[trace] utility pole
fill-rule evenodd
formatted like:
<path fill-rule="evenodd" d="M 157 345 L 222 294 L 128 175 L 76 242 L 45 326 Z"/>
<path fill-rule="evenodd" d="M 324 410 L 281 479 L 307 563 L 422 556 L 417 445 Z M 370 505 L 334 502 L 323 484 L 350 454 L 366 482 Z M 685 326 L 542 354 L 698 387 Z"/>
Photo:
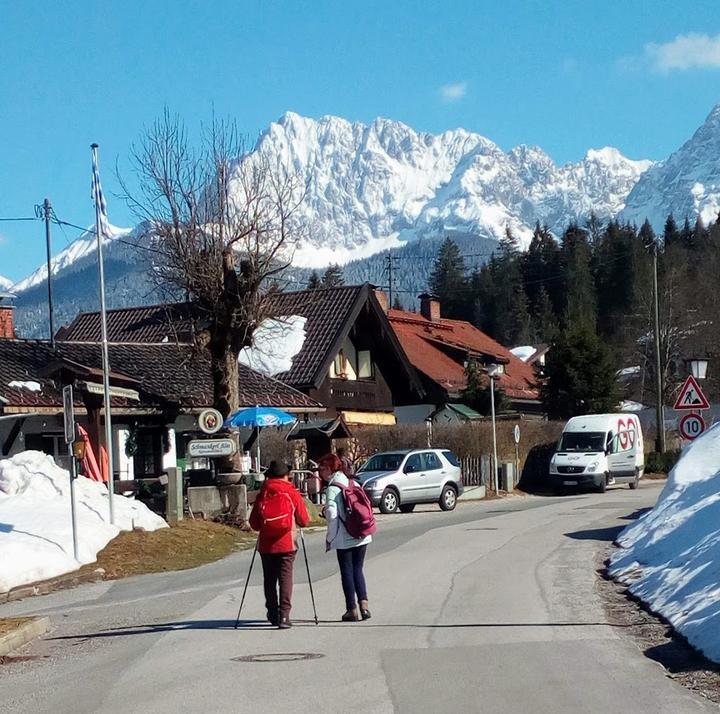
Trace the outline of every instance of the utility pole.
<path fill-rule="evenodd" d="M 656 237 L 652 245 L 653 261 L 654 326 L 655 365 L 656 379 L 656 451 L 661 454 L 665 452 L 665 440 L 662 369 L 660 342 L 659 294 L 658 285 L 658 242 Z"/>
<path fill-rule="evenodd" d="M 389 297 L 389 308 L 392 308 L 393 302 L 393 257 L 391 253 L 388 253 L 387 257 L 388 269 Z"/>
<path fill-rule="evenodd" d="M 51 245 L 50 223 L 52 215 L 52 208 L 49 199 L 45 198 L 43 204 L 43 212 L 45 224 L 46 247 L 47 261 L 47 280 L 48 298 L 49 320 L 49 326 L 51 347 L 55 349 L 55 336 L 53 310 L 52 285 Z"/>

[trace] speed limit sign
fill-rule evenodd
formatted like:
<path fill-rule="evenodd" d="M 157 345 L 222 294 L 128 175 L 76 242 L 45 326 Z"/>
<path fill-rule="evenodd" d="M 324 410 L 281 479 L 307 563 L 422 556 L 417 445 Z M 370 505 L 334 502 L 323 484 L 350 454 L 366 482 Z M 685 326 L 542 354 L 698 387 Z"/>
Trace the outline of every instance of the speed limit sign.
<path fill-rule="evenodd" d="M 679 430 L 682 437 L 688 440 L 693 440 L 702 434 L 705 429 L 705 422 L 701 415 L 693 413 L 689 413 L 681 418 L 679 424 Z"/>

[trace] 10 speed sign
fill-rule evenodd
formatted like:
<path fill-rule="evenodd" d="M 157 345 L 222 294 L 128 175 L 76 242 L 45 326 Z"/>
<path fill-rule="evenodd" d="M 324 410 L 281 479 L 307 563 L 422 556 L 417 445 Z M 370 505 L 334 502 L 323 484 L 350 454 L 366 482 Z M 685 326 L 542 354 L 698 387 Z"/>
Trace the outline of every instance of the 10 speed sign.
<path fill-rule="evenodd" d="M 705 429 L 705 422 L 701 415 L 693 413 L 689 413 L 681 418 L 679 424 L 679 431 L 683 438 L 689 440 L 693 440 L 702 434 Z"/>

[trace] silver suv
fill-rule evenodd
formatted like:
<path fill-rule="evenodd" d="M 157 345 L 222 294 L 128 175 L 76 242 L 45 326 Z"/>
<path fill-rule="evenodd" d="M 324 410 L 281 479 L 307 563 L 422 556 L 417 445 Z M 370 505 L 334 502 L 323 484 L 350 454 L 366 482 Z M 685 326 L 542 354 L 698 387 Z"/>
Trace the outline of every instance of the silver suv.
<path fill-rule="evenodd" d="M 453 452 L 446 449 L 416 449 L 391 451 L 374 454 L 358 471 L 355 477 L 362 485 L 373 505 L 378 507 L 382 513 L 393 513 L 399 510 L 404 513 L 411 512 L 417 503 L 438 503 L 442 510 L 449 511 L 455 508 L 458 496 L 463 493 L 462 477 L 459 460 Z"/>

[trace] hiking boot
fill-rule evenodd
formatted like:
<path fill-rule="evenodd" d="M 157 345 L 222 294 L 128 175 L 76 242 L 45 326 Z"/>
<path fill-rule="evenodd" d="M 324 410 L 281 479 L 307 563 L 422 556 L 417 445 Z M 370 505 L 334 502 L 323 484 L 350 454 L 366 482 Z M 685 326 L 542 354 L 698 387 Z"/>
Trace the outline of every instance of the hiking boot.
<path fill-rule="evenodd" d="M 278 629 L 289 629 L 292 627 L 292 623 L 289 617 L 281 617 L 278 624 Z"/>
<path fill-rule="evenodd" d="M 359 618 L 358 619 L 358 614 L 356 609 L 352 609 L 345 612 L 341 617 L 341 621 L 346 622 L 357 622 Z"/>
<path fill-rule="evenodd" d="M 278 626 L 280 621 L 279 614 L 268 609 L 267 614 L 267 619 L 270 624 L 274 626 Z"/>

